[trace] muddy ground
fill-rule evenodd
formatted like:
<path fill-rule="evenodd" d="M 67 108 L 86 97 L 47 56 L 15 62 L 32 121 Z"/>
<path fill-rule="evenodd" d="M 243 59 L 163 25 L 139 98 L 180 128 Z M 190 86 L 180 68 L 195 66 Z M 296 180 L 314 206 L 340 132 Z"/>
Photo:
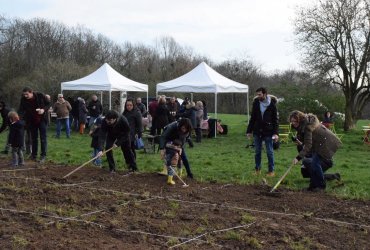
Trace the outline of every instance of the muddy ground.
<path fill-rule="evenodd" d="M 166 177 L 156 174 L 119 172 L 113 175 L 102 169 L 86 166 L 65 181 L 61 178 L 77 166 L 60 166 L 47 163 L 41 166 L 29 161 L 25 167 L 15 169 L 10 167 L 7 160 L 0 158 L 0 249 L 165 249 L 173 247 L 175 249 L 370 249 L 370 201 L 343 200 L 324 193 L 315 193 L 292 191 L 279 187 L 277 195 L 267 195 L 271 187 L 262 184 L 253 186 L 211 183 L 199 183 L 195 180 L 184 179 L 190 186 L 184 189 L 178 180 L 175 186 L 169 186 L 165 184 Z"/>

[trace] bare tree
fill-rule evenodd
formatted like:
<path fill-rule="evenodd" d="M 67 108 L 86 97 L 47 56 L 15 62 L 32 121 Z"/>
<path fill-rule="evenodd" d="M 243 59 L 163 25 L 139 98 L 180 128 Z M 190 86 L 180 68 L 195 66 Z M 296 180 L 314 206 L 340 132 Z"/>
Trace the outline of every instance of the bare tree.
<path fill-rule="evenodd" d="M 295 21 L 295 32 L 297 36 L 297 44 L 304 52 L 304 62 L 310 70 L 329 79 L 329 83 L 339 86 L 343 92 L 346 100 L 345 109 L 345 117 L 344 128 L 346 131 L 354 127 L 357 120 L 365 104 L 370 98 L 369 80 L 370 60 L 370 0 L 320 0 L 312 6 L 300 8 L 297 12 L 297 17 Z"/>

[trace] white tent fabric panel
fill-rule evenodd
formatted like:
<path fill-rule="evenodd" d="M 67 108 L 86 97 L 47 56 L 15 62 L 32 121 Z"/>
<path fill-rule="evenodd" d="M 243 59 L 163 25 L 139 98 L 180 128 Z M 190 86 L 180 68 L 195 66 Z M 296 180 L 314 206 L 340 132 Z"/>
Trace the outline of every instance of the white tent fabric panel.
<path fill-rule="evenodd" d="M 148 85 L 136 82 L 127 78 L 123 76 L 112 68 L 108 63 L 104 63 L 101 67 L 94 72 L 89 75 L 79 79 L 73 81 L 63 82 L 61 84 L 61 90 L 75 90 L 98 91 L 127 91 L 144 92 L 148 92 Z"/>
<path fill-rule="evenodd" d="M 248 94 L 249 90 L 248 85 L 242 84 L 225 77 L 214 70 L 210 67 L 204 62 L 199 64 L 199 65 L 189 72 L 173 80 L 157 84 L 156 87 L 156 93 L 161 92 L 175 92 L 198 93 L 215 93 L 215 117 L 217 120 L 217 95 L 220 93 L 244 93 Z M 247 98 L 247 114 L 249 120 L 249 106 L 248 95 Z"/>
<path fill-rule="evenodd" d="M 198 66 L 188 73 L 173 80 L 157 84 L 156 89 L 157 92 L 180 92 L 203 93 L 248 93 L 248 86 L 244 84 L 239 83 L 225 77 L 214 70 L 210 67 L 204 62 L 201 62 Z"/>

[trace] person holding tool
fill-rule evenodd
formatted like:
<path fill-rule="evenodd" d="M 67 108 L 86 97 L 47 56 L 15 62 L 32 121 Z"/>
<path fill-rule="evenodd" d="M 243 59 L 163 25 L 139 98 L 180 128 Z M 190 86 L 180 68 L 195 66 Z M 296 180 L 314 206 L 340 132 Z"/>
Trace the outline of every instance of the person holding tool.
<path fill-rule="evenodd" d="M 99 134 L 99 140 L 98 138 L 100 152 L 99 150 L 97 156 L 102 156 L 103 154 L 102 149 L 105 141 L 105 146 L 107 159 L 109 167 L 111 173 L 115 173 L 116 169 L 115 162 L 113 156 L 113 152 L 111 151 L 108 152 L 108 149 L 112 148 L 121 147 L 122 152 L 124 156 L 126 164 L 128 165 L 130 171 L 134 172 L 138 170 L 135 158 L 131 148 L 130 133 L 130 129 L 129 124 L 127 120 L 123 115 L 119 115 L 115 110 L 109 110 L 106 114 L 104 119 L 102 122 Z"/>
<path fill-rule="evenodd" d="M 292 163 L 295 165 L 307 155 L 311 152 L 312 158 L 309 169 L 310 184 L 307 190 L 315 192 L 325 190 L 326 186 L 326 182 L 323 171 L 325 165 L 329 166 L 333 166 L 333 157 L 338 148 L 340 147 L 341 143 L 340 139 L 327 128 L 319 122 L 317 116 L 310 114 L 305 114 L 300 111 L 293 111 L 289 116 L 289 121 L 296 130 L 304 134 L 303 146 L 298 155 L 293 159 Z"/>
<path fill-rule="evenodd" d="M 176 144 L 181 146 L 181 152 L 177 152 L 182 161 L 185 167 L 187 174 L 188 178 L 193 178 L 193 175 L 191 171 L 189 163 L 185 152 L 184 145 L 187 139 L 191 133 L 192 129 L 191 121 L 187 118 L 183 118 L 178 121 L 171 123 L 165 127 L 163 133 L 161 134 L 159 146 L 161 155 L 161 159 L 164 160 L 166 155 L 166 150 L 173 150 L 168 148 L 168 143 L 173 143 L 176 139 L 181 142 Z M 175 184 L 173 180 L 173 171 L 168 171 L 168 177 L 167 184 L 171 185 Z M 171 156 L 167 151 L 167 158 L 169 159 L 166 163 L 166 168 L 171 169 L 171 161 L 170 159 L 175 152 L 174 150 Z"/>

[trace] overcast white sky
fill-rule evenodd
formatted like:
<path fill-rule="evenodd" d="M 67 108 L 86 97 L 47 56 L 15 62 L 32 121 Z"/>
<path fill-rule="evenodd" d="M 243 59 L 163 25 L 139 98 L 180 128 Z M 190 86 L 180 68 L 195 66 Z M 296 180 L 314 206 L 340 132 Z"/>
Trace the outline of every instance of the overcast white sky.
<path fill-rule="evenodd" d="M 293 22 L 296 6 L 305 4 L 306 0 L 0 0 L 0 13 L 8 18 L 17 17 L 25 19 L 40 17 L 61 22 L 69 26 L 83 25 L 97 33 L 101 33 L 118 43 L 130 42 L 154 45 L 156 39 L 162 36 L 171 36 L 182 46 L 190 46 L 196 54 L 205 55 L 215 62 L 235 58 L 242 59 L 247 57 L 251 59 L 266 72 L 289 69 L 300 69 L 299 60 L 299 52 L 294 48 Z"/>

